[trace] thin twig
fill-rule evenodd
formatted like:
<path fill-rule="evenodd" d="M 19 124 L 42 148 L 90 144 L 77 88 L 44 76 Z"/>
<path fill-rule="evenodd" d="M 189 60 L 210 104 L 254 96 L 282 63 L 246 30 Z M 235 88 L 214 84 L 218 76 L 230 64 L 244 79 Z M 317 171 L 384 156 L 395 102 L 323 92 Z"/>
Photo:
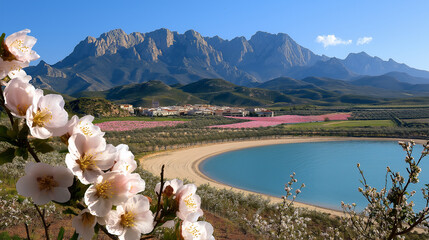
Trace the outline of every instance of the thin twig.
<path fill-rule="evenodd" d="M 27 223 L 24 223 L 26 231 L 27 239 L 27 240 L 31 240 L 28 227 Z"/>
<path fill-rule="evenodd" d="M 148 239 L 152 239 L 155 237 L 152 235 L 145 235 L 147 236 L 143 236 L 139 239 L 142 240 Z"/>
<path fill-rule="evenodd" d="M 29 139 L 26 139 L 26 143 L 28 152 L 30 153 L 36 162 L 41 162 L 39 158 L 34 150 L 31 146 L 28 140 Z"/>
<path fill-rule="evenodd" d="M 157 210 L 154 218 L 156 222 L 154 226 L 154 230 L 156 228 L 159 223 L 158 219 L 157 219 L 161 211 L 161 202 L 162 194 L 164 186 L 164 166 L 166 165 L 162 165 L 161 172 L 161 183 L 159 192 L 157 194 L 158 199 L 157 204 Z"/>
<path fill-rule="evenodd" d="M 107 229 L 103 226 L 97 223 L 98 227 L 99 225 L 99 229 L 101 229 L 106 235 L 112 239 L 116 240 L 120 239 L 117 237 L 119 236 L 113 235 L 107 231 Z"/>
<path fill-rule="evenodd" d="M 46 224 L 45 217 L 44 219 L 45 214 L 44 214 L 45 212 L 42 213 L 39 208 L 36 204 L 33 204 L 35 207 L 42 221 L 44 227 L 46 238 L 46 240 L 47 240 L 51 239 L 49 237 L 49 229 L 48 231 L 49 225 Z"/>
<path fill-rule="evenodd" d="M 0 89 L 0 99 L 1 99 L 0 103 L 3 108 L 6 112 L 8 116 L 12 126 L 13 126 L 14 123 L 12 114 L 11 114 L 10 110 L 6 107 L 5 102 L 4 96 L 3 94 L 3 90 L 1 86 Z"/>

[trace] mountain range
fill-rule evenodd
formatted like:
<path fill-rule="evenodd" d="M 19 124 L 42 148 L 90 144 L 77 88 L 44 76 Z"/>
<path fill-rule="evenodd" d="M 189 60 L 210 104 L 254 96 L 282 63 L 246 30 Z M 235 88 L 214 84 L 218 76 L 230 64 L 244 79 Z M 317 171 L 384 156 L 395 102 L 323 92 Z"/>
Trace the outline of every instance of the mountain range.
<path fill-rule="evenodd" d="M 283 33 L 275 34 L 257 32 L 248 40 L 243 37 L 237 37 L 231 40 L 226 40 L 219 37 L 204 37 L 192 29 L 182 34 L 164 28 L 148 33 L 136 33 L 127 34 L 121 29 L 112 30 L 96 38 L 90 36 L 83 40 L 74 48 L 73 52 L 62 60 L 52 65 L 42 61 L 37 65 L 26 68 L 27 73 L 33 77 L 32 83 L 38 87 L 70 95 L 85 91 L 106 91 L 112 88 L 123 86 L 127 88 L 140 87 L 143 93 L 151 95 L 139 84 L 153 80 L 161 81 L 169 88 L 180 90 L 167 85 L 188 85 L 203 79 L 224 79 L 233 84 L 237 94 L 250 94 L 240 87 L 259 87 L 263 84 L 271 84 L 272 90 L 279 92 L 289 99 L 293 99 L 295 94 L 315 94 L 319 96 L 326 94 L 350 94 L 363 93 L 368 96 L 377 95 L 372 93 L 377 89 L 385 96 L 420 96 L 426 91 L 425 84 L 429 84 L 429 72 L 412 68 L 404 64 L 398 63 L 391 59 L 384 61 L 377 57 L 373 57 L 363 52 L 350 54 L 344 59 L 331 58 L 318 55 L 296 43 L 289 35 Z M 276 88 L 270 80 L 289 77 L 287 84 L 294 86 L 287 89 Z M 212 101 L 202 95 L 184 95 L 186 88 L 177 96 L 192 101 L 197 99 Z M 372 90 L 362 91 L 365 87 Z M 279 96 L 267 94 L 274 98 Z M 394 82 L 394 85 L 385 84 Z M 325 87 L 321 85 L 320 78 Z"/>

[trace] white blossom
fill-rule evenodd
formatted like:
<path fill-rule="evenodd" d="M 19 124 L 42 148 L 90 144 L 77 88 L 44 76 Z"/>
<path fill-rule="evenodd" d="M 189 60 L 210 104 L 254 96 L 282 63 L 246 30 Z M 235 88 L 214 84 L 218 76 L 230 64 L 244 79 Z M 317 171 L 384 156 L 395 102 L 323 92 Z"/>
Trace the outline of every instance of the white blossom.
<path fill-rule="evenodd" d="M 153 214 L 150 210 L 150 204 L 148 198 L 144 196 L 140 195 L 136 195 L 135 197 L 129 198 L 125 204 L 117 206 L 116 210 L 110 211 L 107 218 L 106 227 L 109 233 L 116 235 L 118 235 L 120 240 L 140 239 L 141 234 L 145 234 L 149 233 L 153 230 L 154 226 L 154 218 Z"/>
<path fill-rule="evenodd" d="M 77 133 L 70 137 L 68 141 L 68 148 L 69 152 L 66 156 L 66 161 L 67 166 L 78 178 L 83 184 L 89 184 L 94 182 L 103 172 L 102 170 L 108 170 L 113 166 L 116 155 L 116 149 L 110 144 L 106 145 L 106 140 L 102 137 L 98 135 L 91 137 L 87 137 L 81 133 Z"/>
<path fill-rule="evenodd" d="M 179 211 L 177 212 L 177 216 L 181 219 L 185 221 L 186 220 L 192 222 L 193 222 L 197 221 L 199 217 L 203 215 L 203 212 L 200 207 L 201 203 L 201 198 L 196 193 L 197 187 L 193 184 L 186 184 L 177 191 L 176 198 L 179 204 Z"/>
<path fill-rule="evenodd" d="M 8 76 L 11 78 L 13 78 L 18 76 L 22 76 L 24 71 L 22 69 L 29 66 L 29 63 L 27 62 L 22 62 L 14 60 L 12 61 L 4 61 L 1 57 L 0 59 L 0 79 L 2 79 Z M 5 85 L 3 81 L 2 80 L 2 84 Z"/>
<path fill-rule="evenodd" d="M 203 221 L 192 222 L 188 221 L 184 221 L 182 224 L 181 229 L 181 234 L 184 239 L 185 240 L 214 240 L 213 233 L 213 228 L 211 224 L 207 222 Z"/>
<path fill-rule="evenodd" d="M 39 89 L 36 90 L 32 84 L 28 83 L 31 77 L 27 76 L 25 77 L 21 77 L 13 78 L 4 89 L 4 95 L 5 103 L 6 107 L 10 110 L 13 115 L 19 118 L 25 118 L 27 110 L 33 103 L 33 98 L 36 96 L 43 96 L 43 91 Z"/>
<path fill-rule="evenodd" d="M 101 129 L 97 126 L 92 123 L 94 119 L 94 117 L 90 115 L 87 115 L 79 119 L 79 117 L 75 115 L 67 122 L 66 126 L 68 135 L 71 136 L 75 134 L 80 133 L 86 136 L 87 137 L 91 137 L 98 136 L 103 137 L 105 133 L 101 131 Z"/>
<path fill-rule="evenodd" d="M 37 41 L 37 39 L 31 36 L 26 35 L 31 32 L 29 29 L 25 29 L 18 32 L 14 33 L 10 35 L 5 39 L 5 43 L 9 51 L 9 52 L 13 54 L 17 61 L 24 62 L 28 62 L 36 60 L 40 57 L 32 48 Z"/>
<path fill-rule="evenodd" d="M 127 184 L 128 180 L 126 175 L 116 172 L 109 172 L 102 175 L 98 176 L 96 182 L 87 189 L 85 193 L 84 200 L 85 203 L 88 207 L 90 213 L 99 217 L 104 217 L 111 210 L 113 205 L 121 204 L 127 200 L 127 194 L 128 188 Z"/>
<path fill-rule="evenodd" d="M 132 174 L 126 174 L 128 180 L 127 181 L 127 197 L 131 197 L 145 190 L 145 182 L 138 173 L 134 173 Z"/>
<path fill-rule="evenodd" d="M 182 186 L 183 188 L 183 181 L 178 179 L 174 179 L 170 181 L 164 181 L 163 192 L 167 186 L 168 186 L 172 187 L 173 191 L 172 193 L 175 194 L 177 193 L 177 189 L 178 191 Z M 155 187 L 155 191 L 158 195 L 161 185 L 161 183 L 157 183 Z"/>
<path fill-rule="evenodd" d="M 76 231 L 79 235 L 79 239 L 87 240 L 91 240 L 95 233 L 94 229 L 95 225 L 97 222 L 97 217 L 91 214 L 88 209 L 85 209 L 80 212 L 78 216 L 73 217 L 72 223 L 72 227 L 74 227 Z"/>
<path fill-rule="evenodd" d="M 47 203 L 52 200 L 59 202 L 67 202 L 70 198 L 70 193 L 68 189 L 73 183 L 73 175 L 67 168 L 60 166 L 54 166 L 44 163 L 38 163 L 28 162 L 25 167 L 25 175 L 19 179 L 16 185 L 17 192 L 21 195 L 27 197 L 31 197 L 35 204 L 42 205 Z"/>
<path fill-rule="evenodd" d="M 117 154 L 116 161 L 112 169 L 112 171 L 119 171 L 125 173 L 130 173 L 134 171 L 137 167 L 137 164 L 135 160 L 134 161 L 134 156 L 130 150 L 129 152 L 129 148 L 128 145 L 123 144 L 119 144 L 121 145 L 116 146 Z"/>
<path fill-rule="evenodd" d="M 62 95 L 53 94 L 49 94 L 45 96 L 40 96 L 38 95 L 33 98 L 33 104 L 27 109 L 26 116 L 26 121 L 28 126 L 30 130 L 31 135 L 37 138 L 41 139 L 45 139 L 54 136 L 59 136 L 63 135 L 66 131 L 65 126 L 68 120 L 68 113 L 64 109 L 64 101 Z"/>

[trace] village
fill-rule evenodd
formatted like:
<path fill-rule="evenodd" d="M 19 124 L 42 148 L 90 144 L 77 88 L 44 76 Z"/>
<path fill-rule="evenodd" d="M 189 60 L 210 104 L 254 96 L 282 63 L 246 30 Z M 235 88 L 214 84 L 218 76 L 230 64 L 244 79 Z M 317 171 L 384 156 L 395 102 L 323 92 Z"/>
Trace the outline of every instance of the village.
<path fill-rule="evenodd" d="M 274 117 L 274 112 L 264 108 L 247 108 L 237 107 L 223 106 L 219 106 L 204 104 L 195 104 L 193 105 L 189 104 L 182 106 L 159 106 L 159 102 L 153 100 L 151 108 L 135 107 L 130 104 L 123 104 L 119 105 L 121 109 L 128 111 L 130 114 L 138 116 L 160 117 L 165 116 L 173 116 L 196 115 L 210 115 L 221 116 L 244 117 L 248 116 L 261 117 Z"/>

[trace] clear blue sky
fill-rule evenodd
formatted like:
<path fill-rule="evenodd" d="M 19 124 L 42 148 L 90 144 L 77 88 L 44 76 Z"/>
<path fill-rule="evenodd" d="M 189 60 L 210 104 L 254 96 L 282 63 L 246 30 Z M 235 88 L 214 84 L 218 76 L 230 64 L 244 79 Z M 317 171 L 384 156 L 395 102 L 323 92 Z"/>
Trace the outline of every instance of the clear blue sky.
<path fill-rule="evenodd" d="M 2 21 L 0 21 L 0 31 L 9 34 L 27 28 L 32 29 L 32 35 L 39 39 L 35 49 L 47 63 L 53 64 L 70 54 L 74 47 L 87 36 L 97 37 L 104 32 L 121 27 L 126 33 L 137 32 L 148 32 L 160 28 L 166 28 L 181 33 L 192 28 L 205 36 L 219 36 L 226 39 L 231 39 L 237 36 L 244 36 L 249 39 L 256 31 L 264 31 L 272 33 L 287 33 L 301 45 L 308 48 L 317 54 L 345 58 L 348 53 L 364 51 L 373 56 L 378 56 L 385 60 L 390 58 L 417 68 L 429 70 L 429 0 L 327 0 L 266 0 L 262 1 L 244 0 L 215 0 L 211 1 L 193 0 L 158 0 L 154 1 L 140 0 L 112 0 L 98 1 L 93 0 L 53 1 L 49 0 L 35 1 L 23 0 L 18 2 L 12 1 L 2 1 Z M 335 35 L 334 42 L 341 43 L 340 38 L 345 43 L 351 39 L 353 43 L 325 46 L 316 40 L 319 35 L 323 41 L 327 35 Z M 371 37 L 372 41 L 366 44 L 357 45 L 358 38 Z"/>

